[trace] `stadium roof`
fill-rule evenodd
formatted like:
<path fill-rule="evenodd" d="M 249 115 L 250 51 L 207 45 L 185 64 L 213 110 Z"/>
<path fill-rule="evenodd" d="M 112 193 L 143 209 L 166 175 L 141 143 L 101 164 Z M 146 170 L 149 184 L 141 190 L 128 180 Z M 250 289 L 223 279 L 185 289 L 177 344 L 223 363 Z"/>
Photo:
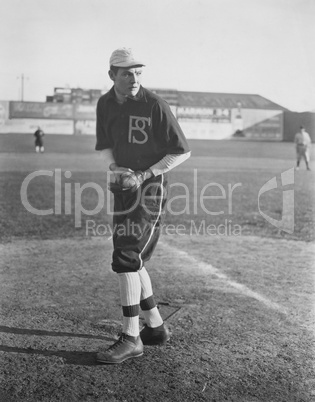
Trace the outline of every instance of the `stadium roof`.
<path fill-rule="evenodd" d="M 236 94 L 222 93 L 200 92 L 196 92 L 180 91 L 164 89 L 156 89 L 152 91 L 157 93 L 169 103 L 174 105 L 186 107 L 201 107 L 224 108 L 238 108 L 240 105 L 242 108 L 255 109 L 284 110 L 289 110 L 257 94 Z"/>

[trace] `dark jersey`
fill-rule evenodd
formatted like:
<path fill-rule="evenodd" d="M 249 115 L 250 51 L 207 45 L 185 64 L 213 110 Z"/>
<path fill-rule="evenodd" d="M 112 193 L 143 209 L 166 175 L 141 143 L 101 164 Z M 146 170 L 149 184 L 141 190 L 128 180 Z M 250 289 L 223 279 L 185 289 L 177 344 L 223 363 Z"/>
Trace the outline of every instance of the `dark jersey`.
<path fill-rule="evenodd" d="M 184 135 L 175 117 L 171 111 L 169 106 L 162 98 L 141 86 L 136 97 L 127 99 L 126 103 L 120 104 L 116 101 L 114 87 L 99 99 L 97 106 L 97 140 L 95 149 L 100 150 L 111 148 L 116 163 L 120 166 L 129 168 L 133 170 L 146 170 L 160 160 L 167 154 L 182 154 L 190 151 Z"/>
<path fill-rule="evenodd" d="M 36 130 L 34 134 L 35 138 L 35 145 L 38 146 L 42 146 L 43 144 L 43 140 L 44 132 L 42 130 L 38 129 L 39 130 Z"/>

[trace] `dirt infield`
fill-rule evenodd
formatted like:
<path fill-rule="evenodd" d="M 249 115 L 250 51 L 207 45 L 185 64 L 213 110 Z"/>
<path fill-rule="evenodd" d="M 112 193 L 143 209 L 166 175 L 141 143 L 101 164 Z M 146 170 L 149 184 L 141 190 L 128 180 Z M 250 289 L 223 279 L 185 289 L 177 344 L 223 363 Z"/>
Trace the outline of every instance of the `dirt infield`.
<path fill-rule="evenodd" d="M 2 309 L 0 330 L 2 342 L 0 347 L 2 401 L 223 401 L 310 401 L 315 392 L 312 367 L 313 327 L 312 265 L 314 250 L 310 244 L 283 240 L 282 244 L 275 249 L 276 240 L 251 237 L 225 237 L 219 238 L 163 236 L 148 269 L 155 284 L 155 293 L 161 312 L 174 335 L 167 347 L 146 347 L 144 357 L 114 367 L 96 365 L 95 353 L 113 342 L 120 328 L 120 310 L 116 276 L 110 271 L 111 242 L 105 238 L 82 240 L 19 241 L 0 246 L 0 251 L 4 259 L 1 274 Z M 289 266 L 285 257 L 289 249 L 296 257 Z"/>

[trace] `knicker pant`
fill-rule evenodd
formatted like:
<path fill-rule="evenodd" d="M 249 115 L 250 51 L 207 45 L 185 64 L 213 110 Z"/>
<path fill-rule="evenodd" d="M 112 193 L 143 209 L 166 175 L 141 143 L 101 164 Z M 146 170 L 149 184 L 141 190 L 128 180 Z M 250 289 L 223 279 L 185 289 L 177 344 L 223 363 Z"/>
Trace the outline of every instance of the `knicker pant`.
<path fill-rule="evenodd" d="M 165 214 L 167 195 L 167 179 L 165 175 L 160 175 L 150 179 L 143 183 L 136 192 L 124 191 L 114 194 L 113 242 L 114 248 L 112 259 L 112 270 L 118 273 L 137 271 L 143 267 L 144 263 L 150 259 L 158 241 Z"/>
<path fill-rule="evenodd" d="M 296 150 L 297 157 L 297 161 L 300 162 L 302 158 L 303 159 L 307 162 L 311 161 L 310 160 L 310 155 L 308 147 L 304 145 L 297 145 Z"/>

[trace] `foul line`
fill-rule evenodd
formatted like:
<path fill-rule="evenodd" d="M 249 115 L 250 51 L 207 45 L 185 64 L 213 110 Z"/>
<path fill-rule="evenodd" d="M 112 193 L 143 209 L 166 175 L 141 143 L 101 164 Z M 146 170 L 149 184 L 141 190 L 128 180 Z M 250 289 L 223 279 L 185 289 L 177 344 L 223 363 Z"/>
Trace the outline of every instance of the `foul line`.
<path fill-rule="evenodd" d="M 231 279 L 217 268 L 211 265 L 197 259 L 193 257 L 186 252 L 178 249 L 160 240 L 160 243 L 164 249 L 168 249 L 170 252 L 174 253 L 180 257 L 184 258 L 188 263 L 190 267 L 196 267 L 209 273 L 215 276 L 219 279 L 224 282 L 229 286 L 237 290 L 241 294 L 254 299 L 262 303 L 267 307 L 271 309 L 286 313 L 285 309 L 283 307 L 267 298 L 259 293 L 252 290 L 245 285 L 237 282 Z"/>

